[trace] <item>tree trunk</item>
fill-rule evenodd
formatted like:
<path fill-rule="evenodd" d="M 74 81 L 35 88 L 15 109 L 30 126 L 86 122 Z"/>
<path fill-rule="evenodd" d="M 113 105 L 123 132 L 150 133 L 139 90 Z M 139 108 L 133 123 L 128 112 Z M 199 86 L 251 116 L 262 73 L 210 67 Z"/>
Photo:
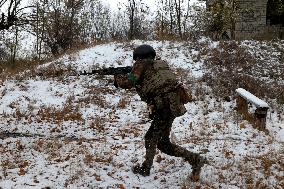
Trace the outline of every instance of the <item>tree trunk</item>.
<path fill-rule="evenodd" d="M 130 13 L 129 14 L 130 24 L 129 35 L 129 39 L 132 40 L 134 39 L 134 26 L 135 10 L 136 7 L 135 0 L 129 0 L 129 9 Z"/>
<path fill-rule="evenodd" d="M 182 34 L 181 23 L 181 0 L 175 0 L 175 4 L 176 12 L 177 19 L 178 33 L 180 38 L 182 38 Z"/>

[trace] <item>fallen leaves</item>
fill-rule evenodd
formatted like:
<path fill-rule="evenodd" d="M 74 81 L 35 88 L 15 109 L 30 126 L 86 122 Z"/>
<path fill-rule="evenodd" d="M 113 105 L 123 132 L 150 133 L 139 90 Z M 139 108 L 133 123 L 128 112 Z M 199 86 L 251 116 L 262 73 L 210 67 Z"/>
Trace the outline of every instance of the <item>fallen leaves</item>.
<path fill-rule="evenodd" d="M 242 129 L 245 129 L 246 127 L 244 123 L 241 123 L 239 127 Z"/>
<path fill-rule="evenodd" d="M 156 162 L 160 163 L 163 159 L 164 160 L 166 159 L 160 155 L 157 155 L 156 160 Z"/>
<path fill-rule="evenodd" d="M 19 176 L 21 176 L 25 175 L 26 172 L 24 168 L 21 167 L 18 173 Z"/>
<path fill-rule="evenodd" d="M 123 184 L 119 184 L 118 187 L 120 189 L 125 189 L 125 186 Z"/>
<path fill-rule="evenodd" d="M 29 164 L 30 163 L 26 160 L 25 160 L 19 164 L 19 169 L 20 167 L 18 174 L 20 176 L 22 176 L 26 174 L 26 170 L 25 169 Z"/>
<path fill-rule="evenodd" d="M 234 157 L 234 155 L 233 151 L 229 151 L 225 150 L 224 152 L 224 156 L 227 158 L 231 158 L 233 155 Z"/>
<path fill-rule="evenodd" d="M 96 176 L 95 177 L 96 181 L 102 181 L 101 177 L 98 175 Z"/>

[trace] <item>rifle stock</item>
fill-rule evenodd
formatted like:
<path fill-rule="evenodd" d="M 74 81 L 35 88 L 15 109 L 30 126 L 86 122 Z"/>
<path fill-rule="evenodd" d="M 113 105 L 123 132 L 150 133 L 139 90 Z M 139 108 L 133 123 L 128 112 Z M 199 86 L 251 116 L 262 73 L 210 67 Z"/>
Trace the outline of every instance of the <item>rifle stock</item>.
<path fill-rule="evenodd" d="M 95 74 L 102 75 L 115 75 L 126 74 L 131 72 L 132 68 L 131 66 L 127 66 L 125 67 L 112 67 L 100 69 L 96 69 L 91 71 L 92 72 L 86 72 L 84 69 L 84 71 L 79 74 L 81 75 L 91 75 Z"/>

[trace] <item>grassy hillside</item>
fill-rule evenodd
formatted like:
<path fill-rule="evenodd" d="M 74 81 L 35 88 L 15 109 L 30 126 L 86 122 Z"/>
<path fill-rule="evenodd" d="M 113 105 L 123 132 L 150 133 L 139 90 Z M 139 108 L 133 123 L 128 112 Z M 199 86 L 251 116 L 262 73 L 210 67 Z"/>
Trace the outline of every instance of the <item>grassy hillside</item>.
<path fill-rule="evenodd" d="M 284 50 L 284 42 L 259 42 L 253 41 L 233 42 L 215 42 L 205 39 L 192 42 L 149 41 L 135 41 L 124 43 L 112 43 L 99 45 L 66 55 L 54 61 L 14 74 L 1 74 L 0 87 L 0 188 L 121 188 L 284 188 L 284 181 Z M 181 80 L 193 96 L 194 101 L 186 104 L 187 112 L 184 116 L 177 118 L 174 123 L 171 136 L 172 141 L 208 158 L 211 163 L 203 168 L 200 182 L 193 183 L 187 178 L 191 172 L 191 166 L 180 158 L 168 156 L 158 151 L 149 177 L 142 177 L 131 172 L 132 165 L 142 162 L 145 152 L 143 138 L 152 121 L 148 117 L 146 104 L 142 102 L 134 90 L 115 89 L 112 76 L 78 76 L 80 71 L 113 66 L 127 66 L 132 64 L 132 51 L 135 46 L 145 43 L 153 45 L 160 57 L 168 61 Z M 236 112 L 235 91 L 238 87 L 243 87 L 267 102 L 269 106 L 267 121 L 267 133 L 258 130 Z M 256 107 L 250 106 L 250 112 Z"/>

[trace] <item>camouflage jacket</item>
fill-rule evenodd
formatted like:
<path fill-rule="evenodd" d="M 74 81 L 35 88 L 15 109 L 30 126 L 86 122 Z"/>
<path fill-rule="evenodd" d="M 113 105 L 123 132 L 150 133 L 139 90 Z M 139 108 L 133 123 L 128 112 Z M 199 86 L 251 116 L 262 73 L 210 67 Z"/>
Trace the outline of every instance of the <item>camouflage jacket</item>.
<path fill-rule="evenodd" d="M 166 107 L 162 104 L 167 103 L 171 110 L 173 116 L 177 117 L 183 115 L 186 111 L 180 95 L 179 90 L 180 85 L 179 84 L 176 76 L 173 71 L 169 67 L 168 62 L 161 60 L 155 60 L 147 59 L 145 60 L 140 60 L 136 61 L 133 65 L 132 71 L 129 73 L 128 77 L 134 84 L 137 92 L 143 101 L 147 102 L 148 105 L 154 105 L 155 109 L 159 110 L 161 108 Z"/>

